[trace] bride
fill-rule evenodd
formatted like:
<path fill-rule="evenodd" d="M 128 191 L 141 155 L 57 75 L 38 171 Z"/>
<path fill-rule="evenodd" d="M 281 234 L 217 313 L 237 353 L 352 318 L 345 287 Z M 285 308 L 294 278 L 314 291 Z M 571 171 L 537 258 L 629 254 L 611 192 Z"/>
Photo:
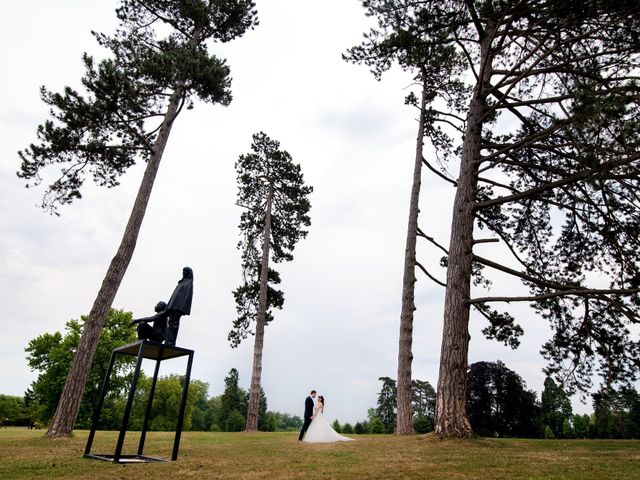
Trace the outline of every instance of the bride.
<path fill-rule="evenodd" d="M 315 408 L 311 423 L 303 439 L 303 442 L 312 443 L 326 443 L 340 441 L 353 441 L 353 439 L 338 434 L 332 427 L 322 414 L 324 409 L 324 396 L 318 396 L 318 401 Z"/>

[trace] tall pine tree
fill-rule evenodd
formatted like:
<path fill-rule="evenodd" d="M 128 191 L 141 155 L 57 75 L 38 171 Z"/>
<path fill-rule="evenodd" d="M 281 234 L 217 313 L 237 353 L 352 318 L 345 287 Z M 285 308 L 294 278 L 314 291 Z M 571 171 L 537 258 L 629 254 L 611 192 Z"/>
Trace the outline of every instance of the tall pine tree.
<path fill-rule="evenodd" d="M 99 62 L 85 52 L 83 59 L 86 71 L 82 79 L 84 93 L 67 86 L 62 93 L 54 93 L 42 87 L 42 100 L 51 107 L 51 118 L 37 128 L 38 141 L 19 153 L 23 163 L 18 175 L 31 185 L 40 183 L 42 171 L 53 165 L 61 165 L 61 175 L 46 190 L 42 207 L 56 214 L 59 207 L 81 197 L 80 189 L 87 176 L 102 186 L 112 187 L 118 184 L 119 177 L 138 160 L 148 163 L 120 245 L 109 266 L 86 323 L 57 408 L 47 433 L 51 437 L 66 436 L 72 431 L 97 344 L 111 305 L 132 257 L 158 168 L 174 121 L 185 106 L 191 107 L 194 96 L 205 102 L 227 105 L 231 101 L 229 68 L 224 61 L 209 53 L 206 45 L 208 41 L 227 42 L 241 35 L 257 23 L 253 2 L 249 0 L 206 1 L 202 0 L 122 0 L 116 12 L 120 24 L 114 35 L 94 34 L 99 44 L 110 51 L 110 56 Z"/>
<path fill-rule="evenodd" d="M 271 307 L 282 308 L 284 300 L 283 293 L 268 285 L 281 283 L 279 274 L 268 266 L 271 259 L 276 263 L 293 260 L 292 251 L 299 240 L 306 237 L 310 221 L 308 214 L 311 206 L 308 197 L 313 188 L 305 185 L 300 166 L 293 163 L 291 156 L 285 151 L 279 149 L 279 143 L 261 132 L 253 135 L 252 153 L 240 156 L 236 164 L 238 183 L 238 205 L 245 208 L 241 215 L 240 228 L 243 237 L 238 246 L 242 252 L 243 284 L 234 291 L 238 316 L 229 335 L 230 344 L 235 347 L 251 333 L 255 335 L 253 365 L 246 431 L 256 431 L 258 427 L 264 335 L 264 328 L 273 318 Z M 251 328 L 251 321 L 255 321 L 255 332 Z"/>

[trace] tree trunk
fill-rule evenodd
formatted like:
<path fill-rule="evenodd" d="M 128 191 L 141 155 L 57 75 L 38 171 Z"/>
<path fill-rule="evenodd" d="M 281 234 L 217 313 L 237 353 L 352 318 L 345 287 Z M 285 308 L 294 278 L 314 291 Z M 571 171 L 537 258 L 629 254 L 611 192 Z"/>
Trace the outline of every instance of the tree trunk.
<path fill-rule="evenodd" d="M 443 330 L 436 407 L 435 433 L 443 437 L 471 437 L 473 433 L 466 411 L 466 389 L 469 336 L 468 332 L 470 292 L 473 246 L 474 208 L 477 185 L 477 175 L 481 149 L 482 118 L 486 110 L 484 90 L 491 75 L 490 39 L 492 35 L 488 33 L 480 39 L 481 57 L 481 76 L 474 90 L 470 103 L 457 188 L 453 209 L 451 233 L 448 260 Z"/>
<path fill-rule="evenodd" d="M 116 254 L 112 260 L 86 322 L 59 401 L 46 436 L 53 438 L 70 435 L 78 414 L 86 383 L 101 333 L 111 306 L 133 254 L 140 229 L 156 175 L 173 123 L 177 115 L 184 90 L 180 87 L 172 95 L 164 119 L 142 179 L 122 240 Z"/>
<path fill-rule="evenodd" d="M 256 328 L 254 346 L 253 366 L 246 426 L 246 432 L 253 432 L 257 431 L 258 425 L 259 407 L 261 383 L 262 360 L 262 356 L 267 305 L 268 279 L 269 254 L 271 223 L 271 213 L 274 191 L 273 183 L 270 182 L 267 201 L 260 275 L 260 283 L 259 302 L 256 323 Z"/>
<path fill-rule="evenodd" d="M 414 304 L 416 252 L 416 244 L 418 225 L 419 199 L 421 184 L 421 173 L 423 154 L 424 132 L 424 111 L 426 103 L 426 85 L 423 86 L 420 108 L 420 114 L 414 166 L 413 182 L 411 191 L 410 206 L 405 252 L 403 283 L 401 315 L 400 322 L 397 385 L 397 405 L 396 428 L 395 433 L 399 435 L 408 435 L 413 434 L 412 387 L 411 369 L 413 356 L 412 351 L 413 313 L 416 309 Z"/>

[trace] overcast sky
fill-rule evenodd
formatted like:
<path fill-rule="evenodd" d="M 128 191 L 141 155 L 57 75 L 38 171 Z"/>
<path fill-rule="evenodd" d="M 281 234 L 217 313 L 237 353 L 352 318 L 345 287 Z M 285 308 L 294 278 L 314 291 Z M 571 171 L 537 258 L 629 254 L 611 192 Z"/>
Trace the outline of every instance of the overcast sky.
<path fill-rule="evenodd" d="M 136 317 L 151 315 L 156 301 L 168 298 L 186 265 L 194 269 L 194 297 L 191 317 L 183 317 L 177 344 L 196 350 L 192 377 L 210 383 L 210 395 L 221 395 L 228 370 L 238 368 L 242 387 L 249 388 L 254 338 L 231 350 L 226 336 L 236 315 L 232 293 L 241 280 L 236 182 L 234 164 L 239 155 L 250 150 L 251 134 L 261 130 L 280 143 L 301 166 L 307 183 L 313 186 L 310 234 L 296 246 L 293 262 L 275 267 L 281 272 L 285 306 L 266 329 L 262 381 L 270 409 L 302 416 L 304 398 L 312 387 L 326 397 L 326 416 L 352 422 L 366 418 L 367 409 L 376 405 L 380 376 L 396 377 L 403 257 L 416 135 L 415 112 L 402 102 L 411 89 L 411 75 L 394 69 L 378 83 L 365 67 L 344 63 L 340 54 L 357 43 L 372 24 L 357 0 L 256 0 L 261 25 L 227 45 L 214 45 L 211 51 L 229 61 L 234 100 L 228 108 L 197 103 L 194 110 L 183 112 L 174 125 L 132 260 L 113 306 L 132 311 Z M 130 168 L 119 187 L 104 190 L 86 183 L 82 198 L 55 218 L 36 208 L 44 189 L 28 189 L 15 174 L 20 165 L 16 152 L 35 140 L 35 130 L 48 113 L 38 96 L 41 84 L 58 91 L 65 85 L 78 87 L 82 71 L 81 54 L 100 52 L 89 31 L 113 32 L 116 0 L 31 0 L 27 2 L 0 0 L 4 20 L 0 35 L 4 73 L 0 78 L 0 293 L 1 326 L 0 393 L 22 395 L 37 375 L 27 367 L 24 350 L 29 340 L 45 332 L 61 331 L 66 321 L 88 313 L 110 261 L 118 246 L 145 166 Z M 472 316 L 469 362 L 502 360 L 540 394 L 544 378 L 539 349 L 550 333 L 543 321 L 523 306 L 513 311 L 526 331 L 520 348 L 515 351 L 482 337 L 483 319 Z M 437 384 L 444 291 L 417 272 L 413 377 Z M 447 245 L 453 189 L 424 172 L 420 227 Z M 418 258 L 442 279 L 445 272 L 436 268 L 440 253 L 421 244 Z M 518 293 L 522 287 L 497 277 L 495 293 Z M 501 256 L 494 243 L 477 246 L 482 256 Z M 184 371 L 184 364 L 177 360 L 165 364 L 161 374 Z M 577 412 L 591 411 L 591 405 L 573 404 Z"/>

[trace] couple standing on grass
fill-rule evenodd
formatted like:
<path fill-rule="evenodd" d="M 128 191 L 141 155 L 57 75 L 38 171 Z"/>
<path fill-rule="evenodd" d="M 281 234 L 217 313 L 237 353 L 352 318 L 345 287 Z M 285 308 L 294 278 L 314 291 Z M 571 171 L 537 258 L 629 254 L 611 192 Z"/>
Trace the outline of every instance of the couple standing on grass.
<path fill-rule="evenodd" d="M 353 439 L 338 434 L 332 427 L 322 414 L 324 409 L 324 396 L 318 396 L 318 399 L 314 406 L 314 400 L 317 394 L 315 390 L 311 390 L 310 395 L 306 398 L 305 402 L 304 423 L 300 432 L 299 441 L 303 441 L 309 443 L 327 443 L 339 441 L 352 441 Z"/>

